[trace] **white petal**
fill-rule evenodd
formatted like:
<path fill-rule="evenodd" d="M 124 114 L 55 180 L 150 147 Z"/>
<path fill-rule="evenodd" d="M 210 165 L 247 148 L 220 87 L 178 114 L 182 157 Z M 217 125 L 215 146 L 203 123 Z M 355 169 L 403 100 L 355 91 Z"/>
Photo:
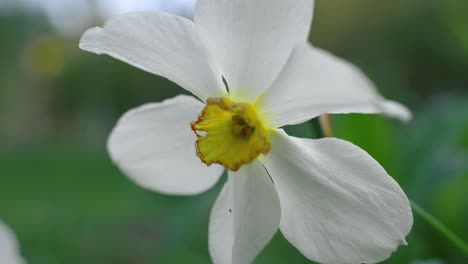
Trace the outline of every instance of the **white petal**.
<path fill-rule="evenodd" d="M 380 96 L 369 79 L 358 69 L 349 63 L 309 44 L 305 44 L 297 47 L 290 58 L 279 77 L 263 98 L 264 113 L 272 119 L 272 125 L 279 127 L 285 125 L 302 123 L 319 115 L 326 113 L 336 114 L 341 113 L 382 113 L 389 116 L 399 118 L 405 121 L 411 119 L 411 113 L 407 108 L 395 102 L 389 101 Z"/>
<path fill-rule="evenodd" d="M 281 215 L 278 198 L 272 182 L 266 171 L 259 161 L 254 162 L 242 168 L 237 172 L 229 172 L 229 177 L 216 201 L 211 213 L 209 231 L 209 243 L 210 253 L 215 264 L 242 264 L 251 263 L 258 254 L 271 239 L 278 229 Z"/>
<path fill-rule="evenodd" d="M 136 12 L 116 16 L 108 20 L 102 28 L 96 27 L 90 29 L 84 33 L 80 41 L 80 48 L 84 50 L 99 54 L 104 53 L 148 72 L 162 76 L 176 83 L 204 100 L 208 97 L 219 97 L 224 96 L 226 92 L 222 80 L 222 75 L 218 70 L 201 42 L 194 29 L 193 22 L 184 18 L 160 12 Z"/>
<path fill-rule="evenodd" d="M 223 171 L 221 166 L 215 165 L 208 167 L 196 156 L 195 143 L 196 137 L 190 128 L 190 122 L 196 120 L 204 105 L 193 97 L 181 95 L 174 98 L 158 103 L 147 104 L 129 111 L 121 118 L 112 132 L 108 142 L 108 150 L 113 160 L 130 178 L 143 187 L 155 191 L 168 194 L 184 195 L 201 193 L 214 185 L 218 180 Z"/>
<path fill-rule="evenodd" d="M 400 245 L 405 243 L 405 237 L 410 231 L 413 219 L 408 199 L 400 187 L 373 158 L 364 151 L 351 143 L 334 138 L 315 140 L 290 137 L 282 133 L 272 136 L 273 149 L 263 161 L 274 182 L 281 203 L 282 215 L 280 228 L 286 238 L 308 258 L 320 263 L 347 264 L 375 263 L 386 259 Z"/>
<path fill-rule="evenodd" d="M 0 220 L 0 263 L 5 264 L 21 264 L 25 263 L 23 259 L 19 254 L 18 243 L 13 232 Z"/>
<path fill-rule="evenodd" d="M 313 0 L 229 0 L 197 0 L 195 15 L 195 26 L 209 45 L 221 67 L 233 96 L 248 101 L 253 101 L 272 83 L 279 73 L 296 45 L 307 40 L 312 19 L 313 7 Z"/>

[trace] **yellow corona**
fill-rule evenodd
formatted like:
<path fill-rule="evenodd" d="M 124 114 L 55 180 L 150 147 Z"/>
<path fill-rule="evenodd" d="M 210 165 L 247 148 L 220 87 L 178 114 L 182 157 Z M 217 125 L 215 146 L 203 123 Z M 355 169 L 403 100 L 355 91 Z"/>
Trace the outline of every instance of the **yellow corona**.
<path fill-rule="evenodd" d="M 220 164 L 229 170 L 236 171 L 240 169 L 243 165 L 251 162 L 256 159 L 259 155 L 268 153 L 271 147 L 271 143 L 268 136 L 269 130 L 265 127 L 255 109 L 255 105 L 239 102 L 235 102 L 227 98 L 209 98 L 205 107 L 197 120 L 191 123 L 192 130 L 195 132 L 198 138 L 196 144 L 197 155 L 205 164 L 210 165 L 214 163 Z"/>

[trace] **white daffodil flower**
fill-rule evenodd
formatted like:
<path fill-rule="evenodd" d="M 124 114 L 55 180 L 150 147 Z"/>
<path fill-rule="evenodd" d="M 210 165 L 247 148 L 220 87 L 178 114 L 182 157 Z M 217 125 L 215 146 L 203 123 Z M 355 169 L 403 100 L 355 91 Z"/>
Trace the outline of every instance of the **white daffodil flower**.
<path fill-rule="evenodd" d="M 143 187 L 166 194 L 186 195 L 201 193 L 216 184 L 225 167 L 229 170 L 228 178 L 212 210 L 209 229 L 209 249 L 214 263 L 250 264 L 278 230 L 307 258 L 322 263 L 374 263 L 386 259 L 405 239 L 412 226 L 412 214 L 408 200 L 401 188 L 369 154 L 349 142 L 333 138 L 314 140 L 288 136 L 280 127 L 300 123 L 326 113 L 380 113 L 405 120 L 412 118 L 410 112 L 402 105 L 385 99 L 377 93 L 370 81 L 354 66 L 326 52 L 307 43 L 313 11 L 314 0 L 197 0 L 194 21 L 161 12 L 142 12 L 120 15 L 110 19 L 102 28 L 91 28 L 81 37 L 80 48 L 91 52 L 107 54 L 146 71 L 165 77 L 183 87 L 200 99 L 183 95 L 158 103 L 147 104 L 126 113 L 113 130 L 108 142 L 108 149 L 113 160 L 130 178 Z"/>
<path fill-rule="evenodd" d="M 22 257 L 20 256 L 18 243 L 13 232 L 0 220 L 0 264 L 23 264 L 25 263 Z"/>

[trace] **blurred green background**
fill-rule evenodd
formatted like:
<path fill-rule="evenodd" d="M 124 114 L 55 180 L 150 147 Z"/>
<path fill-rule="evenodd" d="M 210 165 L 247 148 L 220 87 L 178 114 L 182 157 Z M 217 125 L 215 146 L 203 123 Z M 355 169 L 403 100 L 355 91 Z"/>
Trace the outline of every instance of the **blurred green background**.
<path fill-rule="evenodd" d="M 111 14 L 138 9 L 160 9 L 190 17 L 194 1 L 159 1 L 0 0 L 0 217 L 14 229 L 21 243 L 22 253 L 30 264 L 45 264 L 210 263 L 207 245 L 207 229 L 209 212 L 221 185 L 198 197 L 169 197 L 143 190 L 132 183 L 114 167 L 105 151 L 106 138 L 116 120 L 127 110 L 147 102 L 157 102 L 185 91 L 161 77 L 151 75 L 106 56 L 98 56 L 79 50 L 78 41 L 81 33 L 88 27 L 99 25 Z M 336 136 L 357 144 L 375 157 L 401 185 L 408 195 L 467 241 L 468 233 L 468 0 L 394 0 L 317 0 L 314 24 L 311 35 L 311 42 L 356 64 L 367 73 L 386 97 L 406 104 L 415 114 L 412 123 L 405 124 L 379 116 L 357 115 L 333 115 Z M 416 214 L 415 223 L 406 247 L 401 247 L 386 263 L 468 263 L 468 258 Z M 278 233 L 254 263 L 310 263 Z M 297 136 L 315 137 L 313 125 L 306 123 L 286 129 Z"/>

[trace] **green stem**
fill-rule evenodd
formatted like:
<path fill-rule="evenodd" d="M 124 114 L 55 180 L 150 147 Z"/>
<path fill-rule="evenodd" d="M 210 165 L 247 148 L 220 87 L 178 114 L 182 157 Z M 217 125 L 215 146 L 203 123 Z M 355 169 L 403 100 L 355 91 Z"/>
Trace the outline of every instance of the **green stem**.
<path fill-rule="evenodd" d="M 320 116 L 319 117 L 319 122 L 323 132 L 323 135 L 326 137 L 333 137 L 333 125 L 332 118 L 330 114 L 324 114 Z"/>
<path fill-rule="evenodd" d="M 413 210 L 417 214 L 431 225 L 437 230 L 441 233 L 456 246 L 466 255 L 468 255 L 468 244 L 459 237 L 445 225 L 413 201 L 410 201 L 411 206 Z"/>

